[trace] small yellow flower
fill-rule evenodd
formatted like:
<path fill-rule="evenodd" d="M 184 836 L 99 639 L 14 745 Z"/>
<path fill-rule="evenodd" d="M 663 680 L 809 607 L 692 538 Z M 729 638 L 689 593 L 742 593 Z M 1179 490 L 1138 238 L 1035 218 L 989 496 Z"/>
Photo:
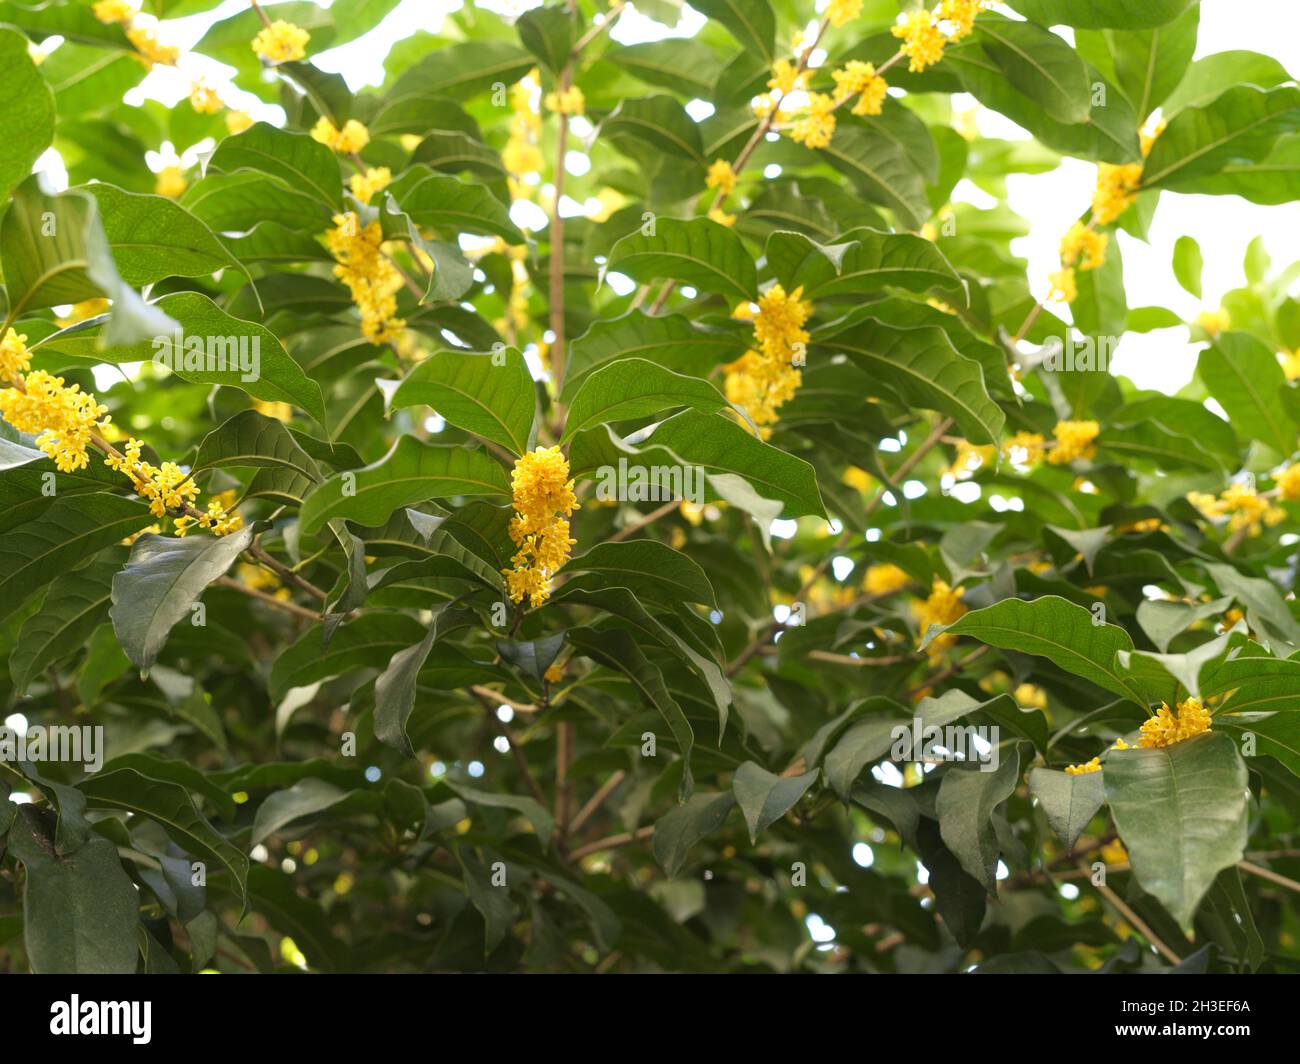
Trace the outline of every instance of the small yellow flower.
<path fill-rule="evenodd" d="M 1038 464 L 1045 457 L 1046 441 L 1041 434 L 1021 430 L 1015 433 L 1003 443 L 1003 454 L 1015 467 L 1030 468 Z"/>
<path fill-rule="evenodd" d="M 576 86 L 571 86 L 561 92 L 551 92 L 546 95 L 544 105 L 548 111 L 565 115 L 581 115 L 585 113 L 585 98 L 581 89 Z"/>
<path fill-rule="evenodd" d="M 784 97 L 806 88 L 809 75 L 807 70 L 802 70 L 794 63 L 784 58 L 776 61 L 773 65 L 770 78 L 768 82 L 768 87 L 780 93 Z"/>
<path fill-rule="evenodd" d="M 1060 247 L 1060 257 L 1063 265 L 1085 271 L 1094 269 L 1104 265 L 1106 248 L 1108 244 L 1109 234 L 1095 232 L 1080 222 L 1076 222 L 1062 239 Z"/>
<path fill-rule="evenodd" d="M 179 198 L 189 185 L 180 166 L 170 165 L 163 168 L 157 175 L 155 186 L 155 194 L 170 198 Z"/>
<path fill-rule="evenodd" d="M 909 60 L 909 72 L 918 73 L 942 59 L 947 39 L 941 31 L 931 11 L 921 7 L 901 15 L 899 23 L 891 27 L 891 33 L 903 41 L 900 50 Z"/>
<path fill-rule="evenodd" d="M 1048 699 L 1044 689 L 1034 684 L 1026 682 L 1018 685 L 1012 694 L 1019 706 L 1043 710 L 1047 709 Z"/>
<path fill-rule="evenodd" d="M 1222 332 L 1228 330 L 1231 326 L 1231 320 L 1229 312 L 1225 309 L 1220 308 L 1213 311 L 1204 311 L 1199 314 L 1196 320 L 1196 324 L 1212 337 L 1216 337 Z"/>
<path fill-rule="evenodd" d="M 1300 378 L 1300 348 L 1295 351 L 1286 351 L 1280 354 L 1281 362 L 1287 381 L 1294 381 Z"/>
<path fill-rule="evenodd" d="M 1049 274 L 1048 279 L 1050 286 L 1047 301 L 1059 301 L 1067 303 L 1073 302 L 1077 295 L 1077 288 L 1075 270 L 1071 267 L 1065 267 L 1059 271 Z"/>
<path fill-rule="evenodd" d="M 1121 164 L 1098 163 L 1097 183 L 1092 202 L 1094 220 L 1099 225 L 1106 225 L 1116 220 L 1135 201 L 1140 185 L 1143 167 L 1141 163 Z"/>
<path fill-rule="evenodd" d="M 391 182 L 392 176 L 389 167 L 367 168 L 364 173 L 353 174 L 349 179 L 349 186 L 354 196 L 363 203 L 369 204 L 373 195 L 377 192 L 381 191 Z"/>
<path fill-rule="evenodd" d="M 1274 480 L 1282 499 L 1295 502 L 1300 502 L 1300 463 L 1287 466 L 1274 475 Z"/>
<path fill-rule="evenodd" d="M 961 587 L 954 589 L 947 582 L 937 579 L 933 581 L 931 593 L 926 600 L 915 602 L 914 611 L 920 627 L 920 634 L 923 638 L 930 625 L 943 626 L 953 624 L 968 611 L 961 601 L 966 589 Z"/>
<path fill-rule="evenodd" d="M 835 109 L 835 101 L 831 95 L 813 92 L 808 94 L 808 105 L 800 110 L 796 116 L 790 132 L 791 139 L 810 149 L 829 147 L 836 126 Z"/>
<path fill-rule="evenodd" d="M 1118 839 L 1114 839 L 1103 846 L 1099 851 L 1102 861 L 1111 866 L 1120 866 L 1129 864 L 1129 855 L 1122 842 Z"/>
<path fill-rule="evenodd" d="M 1155 715 L 1142 724 L 1138 746 L 1147 749 L 1167 747 L 1210 730 L 1212 717 L 1198 698 L 1190 698 L 1177 704 L 1177 714 L 1173 713 L 1164 702 Z"/>
<path fill-rule="evenodd" d="M 1162 118 L 1149 128 L 1144 128 L 1139 131 L 1141 153 L 1144 158 L 1148 156 L 1156 140 L 1166 127 L 1166 121 Z"/>
<path fill-rule="evenodd" d="M 142 26 L 131 26 L 126 31 L 126 35 L 135 48 L 142 62 L 150 69 L 156 63 L 164 65 L 175 65 L 180 55 L 179 48 L 162 44 L 150 28 Z"/>
<path fill-rule="evenodd" d="M 86 468 L 89 462 L 87 450 L 93 434 L 107 423 L 107 408 L 97 402 L 93 395 L 81 392 L 78 385 L 65 386 L 63 378 L 38 370 L 27 375 L 21 388 L 13 387 L 0 389 L 0 416 L 21 432 L 38 433 L 35 446 L 55 461 L 57 470 L 68 472 Z"/>
<path fill-rule="evenodd" d="M 979 469 L 991 465 L 997 454 L 997 449 L 992 445 L 974 445 L 963 439 L 956 443 L 953 461 L 943 472 L 951 475 L 958 480 L 967 480 Z"/>
<path fill-rule="evenodd" d="M 66 315 L 56 318 L 56 323 L 61 328 L 66 328 L 72 325 L 107 312 L 110 306 L 109 300 L 105 298 L 94 298 L 74 304 Z"/>
<path fill-rule="evenodd" d="M 241 110 L 228 110 L 225 116 L 225 122 L 228 132 L 233 136 L 253 126 L 254 121 L 249 114 Z"/>
<path fill-rule="evenodd" d="M 826 9 L 826 15 L 831 25 L 838 28 L 859 17 L 862 7 L 862 0 L 830 0 Z"/>
<path fill-rule="evenodd" d="M 0 385 L 14 380 L 30 369 L 30 354 L 26 346 L 27 335 L 17 334 L 11 329 L 6 331 L 0 345 Z"/>
<path fill-rule="evenodd" d="M 568 463 L 559 446 L 529 451 L 516 461 L 512 475 L 512 489 L 515 514 L 509 526 L 509 533 L 518 550 L 512 559 L 513 568 L 503 571 L 511 600 L 519 604 L 527 597 L 531 606 L 541 605 L 549 597 L 552 577 L 567 561 L 575 541 L 569 537 L 569 517 L 578 507 Z"/>
<path fill-rule="evenodd" d="M 97 20 L 104 24 L 129 23 L 137 13 L 135 6 L 125 0 L 97 0 L 92 7 L 93 14 Z"/>
<path fill-rule="evenodd" d="M 910 576 L 900 567 L 891 563 L 883 563 L 868 567 L 864 576 L 862 588 L 869 595 L 887 595 L 896 592 L 911 582 Z"/>
<path fill-rule="evenodd" d="M 272 64 L 302 60 L 305 56 L 310 34 L 302 28 L 283 20 L 276 20 L 261 30 L 252 41 L 251 46 L 255 53 L 261 58 Z"/>
<path fill-rule="evenodd" d="M 1099 757 L 1095 757 L 1085 763 L 1068 765 L 1064 770 L 1067 775 L 1076 776 L 1096 772 L 1101 770 L 1101 766 Z"/>
<path fill-rule="evenodd" d="M 706 188 L 719 190 L 724 197 L 730 195 L 736 187 L 737 177 L 730 163 L 723 159 L 717 159 L 709 166 L 706 182 Z"/>
<path fill-rule="evenodd" d="M 1092 459 L 1095 454 L 1094 442 L 1100 431 L 1099 423 L 1093 420 L 1066 420 L 1057 423 L 1053 431 L 1056 442 L 1046 456 L 1048 462 L 1052 464 L 1064 464 L 1079 459 Z"/>
<path fill-rule="evenodd" d="M 853 108 L 853 113 L 857 115 L 877 115 L 881 113 L 888 86 L 884 78 L 876 74 L 872 63 L 854 60 L 847 63 L 843 68 L 832 72 L 836 87 L 834 95 L 837 104 L 855 96 L 859 97 Z"/>
<path fill-rule="evenodd" d="M 405 321 L 396 317 L 396 293 L 402 286 L 401 274 L 382 251 L 383 238 L 381 224 L 377 219 L 362 227 L 355 211 L 334 216 L 335 227 L 325 234 L 325 243 L 336 261 L 333 274 L 347 284 L 360 313 L 363 333 L 375 344 L 395 341 L 405 328 Z"/>
<path fill-rule="evenodd" d="M 545 670 L 544 679 L 549 683 L 553 684 L 561 682 L 564 676 L 564 668 L 557 664 L 553 664 Z"/>
<path fill-rule="evenodd" d="M 733 227 L 736 220 L 736 215 L 727 213 L 719 207 L 715 207 L 710 209 L 707 216 L 711 220 L 726 227 Z"/>
<path fill-rule="evenodd" d="M 201 81 L 192 84 L 189 100 L 196 113 L 215 114 L 222 110 L 223 104 L 216 90 L 205 82 Z"/>
<path fill-rule="evenodd" d="M 770 426 L 777 421 L 779 407 L 794 395 L 802 381 L 802 375 L 795 365 L 796 357 L 804 353 L 810 337 L 804 326 L 812 312 L 812 304 L 802 298 L 801 286 L 788 295 L 782 285 L 776 284 L 759 298 L 757 311 L 753 311 L 744 303 L 745 313 L 752 314 L 756 347 L 725 368 L 724 390 L 729 400 L 746 410 L 764 438 L 770 434 Z"/>

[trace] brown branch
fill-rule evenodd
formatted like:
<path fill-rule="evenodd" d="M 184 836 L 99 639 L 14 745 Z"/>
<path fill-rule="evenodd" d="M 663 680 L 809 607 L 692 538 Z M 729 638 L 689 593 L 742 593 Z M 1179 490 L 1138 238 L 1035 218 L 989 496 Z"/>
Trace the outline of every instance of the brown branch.
<path fill-rule="evenodd" d="M 1094 883 L 1095 887 L 1110 904 L 1136 931 L 1142 935 L 1171 963 L 1176 965 L 1181 963 L 1182 958 L 1166 945 L 1144 921 L 1107 885 Z M 1087 872 L 1086 866 L 1079 864 L 1080 871 Z"/>
<path fill-rule="evenodd" d="M 491 726 L 506 739 L 514 761 L 530 792 L 539 803 L 545 804 L 544 793 L 530 769 L 517 736 L 496 715 L 496 709 L 491 700 L 479 693 L 477 689 L 470 687 L 471 692 L 479 702 Z"/>
<path fill-rule="evenodd" d="M 238 592 L 272 607 L 276 608 L 302 618 L 317 622 L 321 621 L 321 616 L 313 611 L 309 610 L 290 601 L 282 600 L 262 590 L 251 587 L 227 576 L 222 576 L 215 581 L 216 585 Z"/>
<path fill-rule="evenodd" d="M 638 829 L 634 832 L 626 832 L 610 836 L 585 845 L 571 851 L 568 855 L 569 861 L 576 861 L 593 853 L 625 846 L 650 837 L 656 832 L 654 826 L 649 826 Z"/>
<path fill-rule="evenodd" d="M 576 833 L 599 808 L 608 797 L 624 779 L 627 774 L 622 770 L 617 770 L 609 778 L 596 792 L 573 818 L 569 826 L 570 833 Z"/>
<path fill-rule="evenodd" d="M 639 520 L 627 526 L 610 536 L 605 542 L 620 542 L 635 534 L 645 527 L 662 517 L 672 512 L 680 506 L 681 500 L 674 499 L 664 504 Z"/>
<path fill-rule="evenodd" d="M 1242 860 L 1237 863 L 1238 868 L 1249 873 L 1284 887 L 1300 894 L 1300 882 L 1248 861 Z"/>

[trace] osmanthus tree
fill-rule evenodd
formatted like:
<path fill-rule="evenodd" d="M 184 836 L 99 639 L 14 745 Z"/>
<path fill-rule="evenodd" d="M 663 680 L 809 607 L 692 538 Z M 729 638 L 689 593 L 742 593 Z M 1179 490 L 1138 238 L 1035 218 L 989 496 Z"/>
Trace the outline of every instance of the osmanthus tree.
<path fill-rule="evenodd" d="M 7 727 L 0 777 L 0 966 L 11 971 L 649 971 L 1277 971 L 1297 968 L 1300 778 L 1300 618 L 1295 595 L 1300 508 L 1300 311 L 1294 277 L 1251 243 L 1244 286 L 1198 322 L 1127 301 L 1118 231 L 1143 241 L 1166 192 L 1234 195 L 1280 208 L 1300 197 L 1300 89 L 1272 58 L 1239 50 L 1196 59 L 1199 8 L 1188 0 L 944 0 L 932 9 L 888 0 L 694 0 L 708 21 L 693 36 L 619 45 L 609 33 L 631 7 L 549 2 L 512 20 L 467 6 L 391 48 L 382 86 L 354 92 L 311 57 L 371 30 L 396 0 L 255 4 L 210 24 L 192 49 L 233 69 L 233 84 L 198 83 L 177 106 L 122 101 L 152 67 L 189 68 L 173 19 L 212 11 L 216 0 L 0 1 L 0 254 L 5 294 L 0 361 L 0 634 Z M 1096 194 L 1061 238 L 1061 270 L 1039 277 L 1010 248 L 1031 224 L 1004 205 L 1007 176 L 1051 171 L 1066 156 L 1097 164 Z M 1195 378 L 1176 394 L 1141 390 L 1107 368 L 1117 338 L 1150 329 L 1197 352 Z M 985 138 L 953 94 L 1006 115 L 1033 139 Z M 1181 240 L 1170 273 L 1199 293 L 1200 250 Z M 672 0 L 645 0 L 638 13 L 673 26 L 683 13 Z M 999 202 L 986 210 L 952 198 L 965 179 Z M 151 171 L 146 155 L 198 161 Z"/>

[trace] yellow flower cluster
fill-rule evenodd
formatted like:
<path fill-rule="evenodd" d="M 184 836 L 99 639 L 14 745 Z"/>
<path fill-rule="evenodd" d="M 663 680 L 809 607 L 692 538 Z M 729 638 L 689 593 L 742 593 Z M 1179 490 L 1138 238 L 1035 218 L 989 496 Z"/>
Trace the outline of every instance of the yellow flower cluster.
<path fill-rule="evenodd" d="M 1208 731 L 1212 723 L 1211 715 L 1198 698 L 1190 698 L 1177 704 L 1177 714 L 1171 711 L 1167 704 L 1163 703 L 1155 716 L 1150 718 L 1141 725 L 1138 747 L 1148 749 L 1167 747 Z"/>
<path fill-rule="evenodd" d="M 181 167 L 174 165 L 169 165 L 160 170 L 157 176 L 155 184 L 155 194 L 170 198 L 178 198 L 186 191 L 188 184 Z"/>
<path fill-rule="evenodd" d="M 518 550 L 512 558 L 513 569 L 503 571 L 512 602 L 520 603 L 527 597 L 531 606 L 541 605 L 550 595 L 552 577 L 569 559 L 571 547 L 577 542 L 569 537 L 569 516 L 579 508 L 569 474 L 569 465 L 559 446 L 536 449 L 523 455 L 516 461 L 512 475 L 512 489 L 515 514 L 510 523 L 509 533 Z"/>
<path fill-rule="evenodd" d="M 254 123 L 252 117 L 247 113 L 241 110 L 231 110 L 226 113 L 225 120 L 228 132 L 233 136 L 251 127 Z"/>
<path fill-rule="evenodd" d="M 1099 755 L 1084 763 L 1068 765 L 1064 770 L 1067 775 L 1075 776 L 1087 774 L 1101 770 Z"/>
<path fill-rule="evenodd" d="M 1104 265 L 1109 234 L 1098 232 L 1081 222 L 1076 222 L 1063 237 L 1060 245 L 1061 271 L 1051 274 L 1049 278 L 1052 288 L 1050 297 L 1070 302 L 1077 297 L 1075 270 L 1088 271 Z"/>
<path fill-rule="evenodd" d="M 718 190 L 724 198 L 730 195 L 736 187 L 737 177 L 730 163 L 723 159 L 717 159 L 709 167 L 706 180 L 706 188 Z"/>
<path fill-rule="evenodd" d="M 834 113 L 836 102 L 834 97 L 826 93 L 810 92 L 807 98 L 807 104 L 795 114 L 789 133 L 792 140 L 810 149 L 824 148 L 830 145 L 836 126 L 836 119 Z"/>
<path fill-rule="evenodd" d="M 855 96 L 859 97 L 852 109 L 854 115 L 880 115 L 888 86 L 884 78 L 877 74 L 872 63 L 852 59 L 841 69 L 831 72 L 836 86 L 833 94 L 836 106 Z"/>
<path fill-rule="evenodd" d="M 1282 368 L 1288 381 L 1294 381 L 1300 378 L 1300 348 L 1295 351 L 1285 351 L 1280 354 Z"/>
<path fill-rule="evenodd" d="M 1056 442 L 1046 455 L 1046 460 L 1052 464 L 1064 464 L 1079 459 L 1092 459 L 1095 454 L 1094 442 L 1100 431 L 1098 422 L 1091 420 L 1066 420 L 1057 423 L 1053 430 Z"/>
<path fill-rule="evenodd" d="M 924 601 L 918 601 L 913 608 L 920 627 L 920 635 L 923 637 L 931 625 L 948 625 L 954 623 L 966 613 L 967 609 L 961 601 L 966 589 L 961 587 L 953 589 L 946 581 L 935 579 L 930 594 Z"/>
<path fill-rule="evenodd" d="M 812 304 L 802 298 L 802 286 L 787 294 L 781 284 L 776 284 L 759 298 L 757 312 L 752 315 L 756 347 L 726 367 L 725 392 L 730 401 L 744 407 L 764 438 L 770 437 L 770 426 L 777 421 L 779 407 L 794 395 L 803 380 L 793 361 L 805 353 L 809 335 L 804 326 L 812 312 Z M 748 317 L 751 312 L 746 304 L 735 316 Z"/>
<path fill-rule="evenodd" d="M 831 25 L 837 28 L 842 27 L 859 16 L 862 8 L 862 0 L 829 0 L 826 10 L 826 16 L 829 20 Z"/>
<path fill-rule="evenodd" d="M 3 340 L 0 340 L 0 384 L 10 382 L 21 377 L 30 367 L 30 354 L 26 346 L 27 335 L 16 333 L 10 330 L 5 333 Z"/>
<path fill-rule="evenodd" d="M 129 23 L 138 12 L 134 5 L 126 0 L 97 0 L 92 7 L 93 14 L 97 20 L 104 24 Z"/>
<path fill-rule="evenodd" d="M 1258 535 L 1265 526 L 1272 527 L 1286 519 L 1286 512 L 1266 497 L 1259 495 L 1254 485 L 1239 482 L 1229 485 L 1217 498 L 1211 494 L 1191 491 L 1186 498 L 1205 516 L 1211 518 L 1230 516 L 1228 527 L 1233 532 L 1245 530 L 1249 536 Z"/>
<path fill-rule="evenodd" d="M 19 382 L 21 386 L 0 390 L 0 416 L 20 432 L 39 433 L 35 441 L 37 447 L 54 460 L 59 471 L 70 472 L 84 468 L 88 465 L 87 449 L 93 433 L 107 424 L 107 408 L 99 404 L 93 395 L 81 392 L 77 384 L 65 385 L 63 378 L 39 370 L 31 373 Z"/>
<path fill-rule="evenodd" d="M 581 89 L 576 86 L 570 86 L 560 92 L 551 92 L 546 95 L 544 103 L 547 110 L 556 113 L 564 115 L 583 115 L 585 110 L 585 99 Z"/>
<path fill-rule="evenodd" d="M 1092 201 L 1093 219 L 1097 225 L 1107 225 L 1119 218 L 1135 200 L 1140 187 L 1143 166 L 1139 163 L 1125 164 L 1112 164 L 1098 163 L 1097 182 Z"/>
<path fill-rule="evenodd" d="M 542 120 L 533 103 L 534 89 L 538 82 L 539 72 L 535 69 L 513 86 L 509 96 L 511 115 L 508 140 L 502 152 L 502 162 L 508 173 L 517 179 L 527 174 L 541 171 L 546 161 L 537 143 Z"/>
<path fill-rule="evenodd" d="M 1211 311 L 1203 311 L 1197 315 L 1196 324 L 1212 337 L 1216 337 L 1222 332 L 1228 330 L 1231 326 L 1230 312 L 1223 308 Z"/>
<path fill-rule="evenodd" d="M 936 9 L 919 8 L 905 13 L 891 30 L 892 34 L 903 41 L 900 50 L 909 60 L 909 70 L 915 74 L 941 61 L 946 44 L 960 40 L 972 32 L 975 19 L 979 12 L 987 7 L 991 0 L 942 0 Z"/>
<path fill-rule="evenodd" d="M 215 114 L 221 111 L 224 106 L 216 90 L 205 82 L 201 81 L 192 84 L 189 98 L 191 105 L 196 112 L 207 114 Z"/>
<path fill-rule="evenodd" d="M 172 512 L 193 509 L 198 497 L 199 487 L 182 468 L 170 461 L 155 466 L 141 458 L 142 443 L 134 438 L 129 438 L 121 453 L 106 455 L 105 465 L 131 478 L 138 496 L 149 503 L 150 511 L 155 517 L 163 518 Z M 196 516 L 182 513 L 173 518 L 177 537 L 183 537 L 195 523 L 219 536 L 243 528 L 242 516 L 228 513 L 221 499 L 211 499 L 206 513 Z"/>
<path fill-rule="evenodd" d="M 993 445 L 975 445 L 963 439 L 955 443 L 955 454 L 952 462 L 942 472 L 950 475 L 959 480 L 969 479 L 978 469 L 991 464 L 998 451 Z"/>
<path fill-rule="evenodd" d="M 349 186 L 352 193 L 357 199 L 363 203 L 369 204 L 374 194 L 381 191 L 389 185 L 392 179 L 392 174 L 388 167 L 368 168 L 362 173 L 353 174 L 349 179 Z"/>
<path fill-rule="evenodd" d="M 174 46 L 165 45 L 157 38 L 151 28 L 131 25 L 126 31 L 126 35 L 146 67 L 151 68 L 156 63 L 164 65 L 175 65 L 180 55 L 180 49 Z"/>
<path fill-rule="evenodd" d="M 284 20 L 276 20 L 263 28 L 255 37 L 251 44 L 253 51 L 262 59 L 272 64 L 301 60 L 305 57 L 310 34 L 306 30 Z"/>
<path fill-rule="evenodd" d="M 328 117 L 321 116 L 310 132 L 313 139 L 325 145 L 340 154 L 351 154 L 361 151 L 369 142 L 369 134 L 367 128 L 355 119 L 348 119 L 340 130 Z"/>
<path fill-rule="evenodd" d="M 867 595 L 885 595 L 894 593 L 907 585 L 912 578 L 900 567 L 891 563 L 883 563 L 867 567 L 862 586 Z"/>
<path fill-rule="evenodd" d="M 1274 480 L 1282 499 L 1295 502 L 1300 502 L 1300 464 L 1294 464 L 1286 467 L 1274 474 Z"/>
<path fill-rule="evenodd" d="M 1148 156 L 1156 140 L 1166 127 L 1166 121 L 1162 118 L 1147 128 L 1140 129 L 1139 134 L 1141 154 L 1144 158 Z"/>
<path fill-rule="evenodd" d="M 1042 710 L 1047 710 L 1048 700 L 1046 690 L 1032 683 L 1025 682 L 1018 685 L 1012 694 L 1018 705 L 1024 708 L 1034 708 Z"/>
<path fill-rule="evenodd" d="M 382 251 L 383 238 L 380 222 L 376 219 L 363 228 L 356 213 L 351 211 L 333 216 L 335 227 L 325 234 L 326 246 L 337 261 L 333 273 L 347 285 L 360 312 L 363 334 L 376 344 L 394 340 L 405 327 L 405 321 L 396 317 L 396 293 L 402 286 L 401 275 Z"/>

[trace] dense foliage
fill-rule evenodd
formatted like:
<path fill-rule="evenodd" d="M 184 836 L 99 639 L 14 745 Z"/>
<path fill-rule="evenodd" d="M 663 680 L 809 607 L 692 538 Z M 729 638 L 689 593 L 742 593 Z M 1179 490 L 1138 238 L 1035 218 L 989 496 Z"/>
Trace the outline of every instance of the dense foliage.
<path fill-rule="evenodd" d="M 1245 285 L 1197 322 L 1127 300 L 1119 239 L 1143 241 L 1166 193 L 1202 193 L 1282 206 L 1300 198 L 1300 89 L 1274 59 L 1245 51 L 1194 57 L 1200 10 L 1195 0 L 943 0 L 932 9 L 882 0 L 693 0 L 708 20 L 694 36 L 620 45 L 608 33 L 631 9 L 588 0 L 545 4 L 512 19 L 468 6 L 390 49 L 381 86 L 356 92 L 311 59 L 372 29 L 397 0 L 259 3 L 211 22 L 189 51 L 171 20 L 213 11 L 217 0 L 0 1 L 0 269 L 0 640 L 7 735 L 0 744 L 0 969 L 12 971 L 958 971 L 1295 970 L 1300 786 L 1300 464 L 1300 315 L 1295 270 L 1249 245 Z M 1010 248 L 1031 223 L 1005 206 L 1007 177 L 1052 171 L 1066 156 L 1097 164 L 1097 192 L 1061 241 L 1061 270 L 1038 278 Z M 1141 390 L 1108 368 L 1118 338 L 1159 328 L 1170 350 L 1196 345 L 1196 377 L 1176 394 Z M 200 82 L 175 106 L 127 95 L 154 68 L 185 67 L 192 54 L 226 63 L 234 86 Z M 955 94 L 1010 118 L 1033 139 L 983 137 Z M 1199 295 L 1201 250 L 1184 238 L 1168 269 Z M 638 0 L 639 14 L 675 26 L 679 2 Z M 952 193 L 965 180 L 998 202 L 983 209 Z"/>

